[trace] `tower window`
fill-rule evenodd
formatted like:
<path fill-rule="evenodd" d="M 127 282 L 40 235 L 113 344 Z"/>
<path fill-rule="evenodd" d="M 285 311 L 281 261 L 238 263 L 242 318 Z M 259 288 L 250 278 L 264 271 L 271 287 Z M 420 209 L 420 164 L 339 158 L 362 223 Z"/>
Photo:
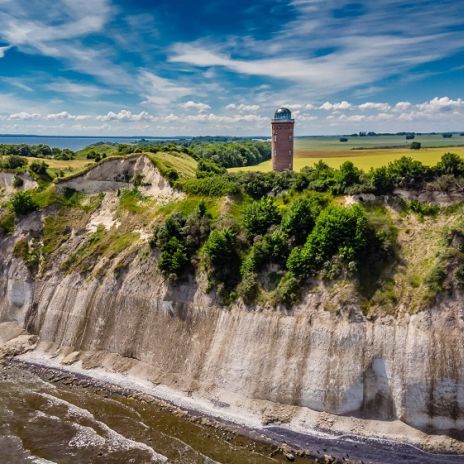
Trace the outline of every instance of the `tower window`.
<path fill-rule="evenodd" d="M 292 135 L 289 135 L 289 141 L 293 140 L 292 139 Z"/>

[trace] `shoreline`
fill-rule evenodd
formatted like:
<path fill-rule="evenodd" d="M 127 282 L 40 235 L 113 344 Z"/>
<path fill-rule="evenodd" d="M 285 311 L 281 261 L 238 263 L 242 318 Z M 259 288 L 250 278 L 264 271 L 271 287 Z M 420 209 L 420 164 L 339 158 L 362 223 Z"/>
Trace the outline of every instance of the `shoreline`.
<path fill-rule="evenodd" d="M 121 395 L 165 407 L 173 413 L 193 422 L 229 432 L 275 448 L 277 453 L 299 456 L 309 459 L 321 459 L 325 462 L 337 462 L 373 464 L 397 464 L 404 463 L 431 464 L 460 463 L 464 462 L 464 454 L 458 454 L 428 451 L 410 442 L 403 442 L 376 437 L 369 437 L 323 429 L 306 430 L 296 430 L 285 425 L 275 424 L 265 425 L 255 416 L 241 414 L 235 411 L 225 411 L 227 405 L 183 395 L 165 386 L 155 385 L 150 382 L 107 371 L 101 368 L 85 370 L 74 365 L 64 365 L 44 354 L 42 356 L 33 351 L 16 357 L 10 358 L 6 362 L 28 370 L 50 382 L 61 382 L 65 385 L 79 385 L 85 388 L 91 387 L 98 391 Z"/>

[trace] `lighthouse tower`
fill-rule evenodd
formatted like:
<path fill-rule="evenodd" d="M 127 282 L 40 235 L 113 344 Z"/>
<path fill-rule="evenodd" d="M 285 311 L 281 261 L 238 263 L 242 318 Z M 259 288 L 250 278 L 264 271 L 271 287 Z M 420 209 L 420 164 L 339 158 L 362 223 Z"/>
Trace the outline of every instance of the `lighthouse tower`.
<path fill-rule="evenodd" d="M 293 170 L 293 145 L 294 123 L 294 119 L 291 118 L 291 112 L 286 108 L 279 108 L 275 113 L 271 122 L 272 130 L 272 166 L 274 171 Z"/>

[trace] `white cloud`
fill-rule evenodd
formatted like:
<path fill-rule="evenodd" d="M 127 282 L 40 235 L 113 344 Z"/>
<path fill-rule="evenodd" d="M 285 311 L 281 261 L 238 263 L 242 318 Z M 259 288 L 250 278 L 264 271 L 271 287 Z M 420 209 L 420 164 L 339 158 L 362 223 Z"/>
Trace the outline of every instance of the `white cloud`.
<path fill-rule="evenodd" d="M 4 57 L 5 56 L 5 52 L 11 48 L 11 46 L 2 46 L 4 47 L 0 47 L 0 59 Z"/>
<path fill-rule="evenodd" d="M 412 103 L 405 101 L 401 101 L 397 103 L 396 103 L 394 107 L 394 111 L 398 111 L 400 112 L 408 110 L 412 105 Z"/>
<path fill-rule="evenodd" d="M 112 121 L 133 122 L 146 121 L 153 122 L 158 118 L 150 114 L 145 111 L 143 111 L 137 114 L 132 112 L 128 110 L 122 110 L 117 113 L 111 111 L 104 115 L 100 115 L 96 117 L 97 120 L 102 121 Z"/>
<path fill-rule="evenodd" d="M 459 108 L 464 107 L 464 100 L 459 98 L 455 100 L 448 98 L 450 97 L 436 97 L 429 101 L 421 104 L 417 104 L 417 108 L 422 111 L 435 113 L 445 111 L 451 111 Z"/>
<path fill-rule="evenodd" d="M 366 102 L 366 103 L 361 104 L 357 107 L 362 110 L 376 110 L 385 112 L 390 110 L 391 106 L 387 103 Z"/>
<path fill-rule="evenodd" d="M 305 109 L 309 110 L 313 110 L 317 108 L 313 105 L 314 104 L 309 103 L 305 105 Z"/>
<path fill-rule="evenodd" d="M 201 113 L 211 109 L 209 105 L 204 103 L 191 101 L 188 101 L 180 105 L 183 108 L 188 110 L 192 109 L 196 110 Z"/>
<path fill-rule="evenodd" d="M 351 108 L 352 106 L 349 102 L 345 101 L 343 101 L 336 103 L 332 103 L 327 101 L 320 106 L 319 109 L 328 111 L 339 110 L 346 110 Z"/>
<path fill-rule="evenodd" d="M 20 112 L 18 113 L 14 113 L 9 116 L 10 121 L 11 120 L 21 120 L 25 121 L 30 120 L 37 120 L 41 118 L 41 115 L 37 113 Z"/>
<path fill-rule="evenodd" d="M 245 104 L 238 104 L 230 103 L 232 104 L 228 104 L 225 108 L 229 110 L 237 110 L 241 112 L 255 112 L 259 110 L 260 106 L 256 104 L 247 105 Z"/>
<path fill-rule="evenodd" d="M 110 89 L 101 87 L 94 85 L 75 82 L 68 80 L 64 79 L 60 79 L 56 81 L 46 85 L 46 88 L 53 91 L 67 94 L 76 95 L 80 97 L 87 97 L 91 98 L 105 94 L 113 93 Z"/>
<path fill-rule="evenodd" d="M 195 93 L 193 89 L 182 85 L 179 85 L 175 82 L 161 77 L 147 70 L 143 70 L 139 77 L 139 82 L 144 89 L 145 99 L 144 103 L 150 104 L 161 107 L 167 107 L 178 100 L 184 97 Z"/>

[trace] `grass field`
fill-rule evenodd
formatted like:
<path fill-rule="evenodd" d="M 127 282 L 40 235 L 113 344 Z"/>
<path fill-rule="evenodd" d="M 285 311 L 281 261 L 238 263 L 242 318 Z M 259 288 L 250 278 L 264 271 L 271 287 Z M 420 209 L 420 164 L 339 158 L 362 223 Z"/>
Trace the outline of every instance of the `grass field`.
<path fill-rule="evenodd" d="M 386 140 L 393 147 L 399 145 L 399 139 L 404 143 L 404 137 L 393 136 L 379 137 L 357 137 L 356 142 L 350 147 L 349 142 L 342 143 L 335 137 L 312 137 L 295 139 L 295 147 L 294 170 L 298 171 L 306 166 L 310 166 L 321 160 L 332 167 L 337 168 L 346 161 L 351 161 L 358 167 L 366 171 L 372 168 L 383 166 L 403 156 L 409 156 L 420 161 L 426 165 L 435 165 L 444 153 L 451 152 L 464 156 L 464 146 L 433 146 L 439 142 L 443 145 L 448 143 L 448 139 L 436 136 L 429 136 L 421 138 L 416 136 L 416 141 L 420 141 L 423 146 L 430 143 L 430 147 L 412 151 L 409 147 L 411 141 L 407 141 L 404 148 L 374 148 L 387 145 Z M 256 166 L 251 166 L 240 168 L 233 168 L 229 170 L 235 172 L 244 171 L 258 171 L 265 172 L 271 170 L 271 159 Z M 464 137 L 457 136 L 454 140 L 464 145 Z M 363 149 L 353 149 L 358 147 Z"/>

